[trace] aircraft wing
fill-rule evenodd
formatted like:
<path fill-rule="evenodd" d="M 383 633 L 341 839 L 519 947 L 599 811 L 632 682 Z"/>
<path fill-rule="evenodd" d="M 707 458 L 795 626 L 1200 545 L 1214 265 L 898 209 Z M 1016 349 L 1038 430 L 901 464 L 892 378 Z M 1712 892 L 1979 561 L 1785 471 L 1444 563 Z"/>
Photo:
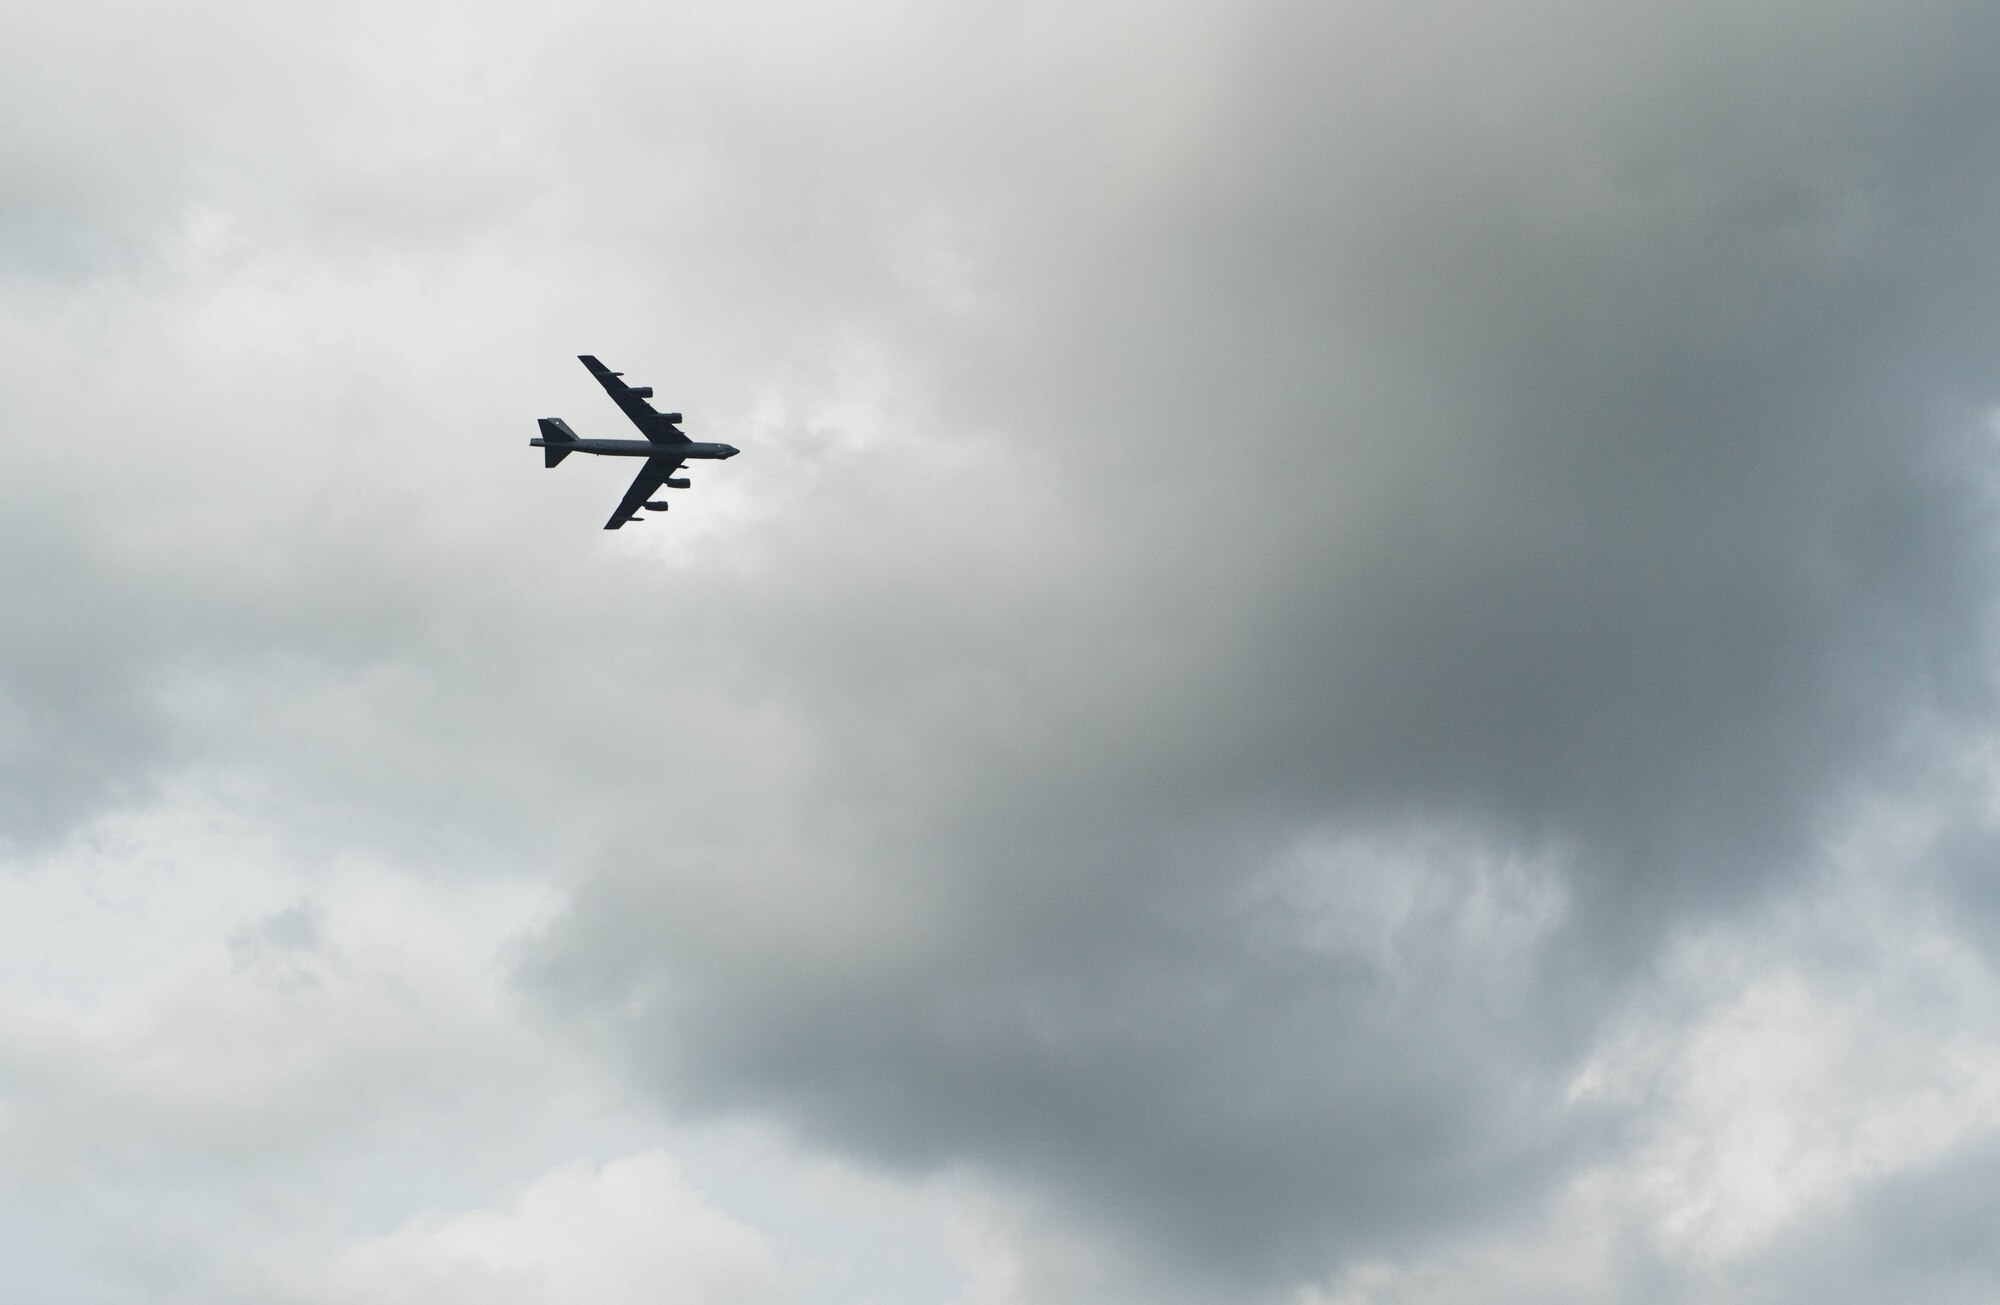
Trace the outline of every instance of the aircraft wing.
<path fill-rule="evenodd" d="M 648 439 L 657 443 L 672 444 L 689 442 L 687 437 L 665 415 L 654 410 L 647 401 L 621 380 L 621 373 L 612 372 L 593 356 L 581 355 L 579 359 L 606 390 L 610 396 Z"/>
<path fill-rule="evenodd" d="M 684 459 L 668 455 L 658 455 L 648 458 L 636 476 L 618 507 L 604 527 L 608 530 L 620 529 L 661 486 L 668 476 L 681 466 Z"/>

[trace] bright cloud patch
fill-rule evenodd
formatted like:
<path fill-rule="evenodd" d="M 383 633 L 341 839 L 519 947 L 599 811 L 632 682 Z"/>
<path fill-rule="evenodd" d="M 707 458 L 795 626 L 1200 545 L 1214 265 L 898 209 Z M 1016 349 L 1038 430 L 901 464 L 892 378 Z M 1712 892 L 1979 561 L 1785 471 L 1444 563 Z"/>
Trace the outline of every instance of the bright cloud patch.
<path fill-rule="evenodd" d="M 504 1209 L 421 1215 L 393 1233 L 349 1246 L 325 1265 L 318 1281 L 295 1285 L 295 1300 L 318 1305 L 561 1305 L 581 1300 L 613 1305 L 756 1305 L 788 1299 L 787 1282 L 766 1239 L 710 1207 L 683 1182 L 671 1158 L 650 1152 L 597 1167 L 576 1164 L 541 1176 Z"/>

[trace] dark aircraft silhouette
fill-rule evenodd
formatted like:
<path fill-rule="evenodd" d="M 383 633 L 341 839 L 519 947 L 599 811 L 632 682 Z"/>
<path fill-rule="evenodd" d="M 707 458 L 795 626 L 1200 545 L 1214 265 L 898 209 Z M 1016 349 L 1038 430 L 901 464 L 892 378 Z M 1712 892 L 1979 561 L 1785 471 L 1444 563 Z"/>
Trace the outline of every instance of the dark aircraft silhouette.
<path fill-rule="evenodd" d="M 545 467 L 553 468 L 572 452 L 647 459 L 604 529 L 616 530 L 632 519 L 641 507 L 664 512 L 669 503 L 651 498 L 661 487 L 686 488 L 691 482 L 671 475 L 688 459 L 728 459 L 740 451 L 728 444 L 691 442 L 678 427 L 682 414 L 657 412 L 645 401 L 652 397 L 652 387 L 630 387 L 621 380 L 622 373 L 610 371 L 593 356 L 583 355 L 580 360 L 645 436 L 645 440 L 579 439 L 561 418 L 539 418 L 540 436 L 529 443 L 545 450 Z"/>

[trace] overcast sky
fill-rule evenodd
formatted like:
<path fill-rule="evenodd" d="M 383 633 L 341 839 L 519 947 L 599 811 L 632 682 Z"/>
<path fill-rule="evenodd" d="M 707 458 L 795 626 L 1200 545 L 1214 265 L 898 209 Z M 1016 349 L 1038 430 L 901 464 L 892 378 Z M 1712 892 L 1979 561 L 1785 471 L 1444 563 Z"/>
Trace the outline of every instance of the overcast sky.
<path fill-rule="evenodd" d="M 2000 726 L 1994 680 L 2000 401 L 2000 8 L 1973 0 L 1088 4 L 365 0 L 339 5 L 0 2 L 0 1298 L 64 1305 L 1484 1305 L 1489 1302 L 1984 1302 L 2000 1297 Z M 576 354 L 595 353 L 741 458 L 696 466 L 670 514 L 604 533 L 632 463 L 540 460 L 534 418 L 631 435 Z"/>

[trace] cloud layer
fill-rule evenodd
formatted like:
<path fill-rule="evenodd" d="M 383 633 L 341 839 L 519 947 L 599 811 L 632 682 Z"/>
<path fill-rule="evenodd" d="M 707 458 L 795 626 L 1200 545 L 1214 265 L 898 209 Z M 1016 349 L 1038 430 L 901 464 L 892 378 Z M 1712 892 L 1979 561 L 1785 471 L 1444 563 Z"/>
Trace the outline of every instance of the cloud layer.
<path fill-rule="evenodd" d="M 411 898 L 356 887 L 386 874 L 432 902 L 521 893 L 558 906 L 481 938 L 491 965 L 352 985 L 302 1018 L 360 1133 L 383 1112 L 464 1109 L 431 1090 L 559 1031 L 669 1120 L 744 1120 L 916 1185 L 949 1174 L 995 1202 L 967 1299 L 1239 1299 L 1309 1290 L 1333 1300 L 1591 1299 L 1644 1282 L 1668 1299 L 1779 1298 L 1820 1272 L 1814 1247 L 1848 1227 L 1852 1281 L 1977 1289 L 1992 1267 L 1955 1243 L 1899 1234 L 1944 1192 L 1986 1209 L 1977 1169 L 1995 1122 L 1975 999 L 1929 1025 L 1856 922 L 1931 948 L 1932 980 L 1961 995 L 1986 991 L 1991 501 L 1999 290 L 1990 17 L 1976 5 L 1176 6 L 502 10 L 366 5 L 344 20 L 240 11 L 35 18 L 14 68 L 0 196 L 0 411 L 17 437 L 1 453 L 0 647 L 0 834 L 21 883 L 43 883 L 137 810 L 222 807 L 282 892 L 209 921 L 209 951 L 305 979 L 332 962 L 321 914 L 407 936 Z M 542 1151 L 450 1194 L 462 1217 L 374 1201 L 368 1226 L 301 1262 L 460 1291 L 504 1243 L 534 1296 L 590 1257 L 536 1192 L 584 1210 L 629 1178 L 728 1244 L 729 1300 L 801 1291 L 781 1244 L 659 1169 L 556 1170 Z M 598 353 L 747 456 L 702 474 L 666 519 L 609 537 L 592 530 L 624 476 L 601 462 L 544 472 L 524 447 L 534 415 L 616 431 L 573 353 Z M 304 1093 L 272 1010 L 218 998 L 195 1037 L 160 1005 L 126 1039 L 173 1066 L 244 1065 L 241 1100 Z M 15 1110 L 97 1109 L 88 1001 L 3 1035 Z M 1877 1076 L 1855 1048 L 1889 1029 L 1963 1072 Z M 144 1137 L 199 1137 L 204 1106 L 120 1113 Z M 1927 1141 L 1869 1131 L 1915 1102 L 1953 1124 Z M 1758 1121 L 1818 1108 L 1825 1133 L 1770 1145 Z M 491 1031 L 428 1043 L 469 1000 Z M 1806 1105 L 1730 1084 L 1828 1082 Z M 282 1110 L 260 1172 L 294 1173 Z M 1547 1232 L 1587 1227 L 1595 1259 Z"/>

